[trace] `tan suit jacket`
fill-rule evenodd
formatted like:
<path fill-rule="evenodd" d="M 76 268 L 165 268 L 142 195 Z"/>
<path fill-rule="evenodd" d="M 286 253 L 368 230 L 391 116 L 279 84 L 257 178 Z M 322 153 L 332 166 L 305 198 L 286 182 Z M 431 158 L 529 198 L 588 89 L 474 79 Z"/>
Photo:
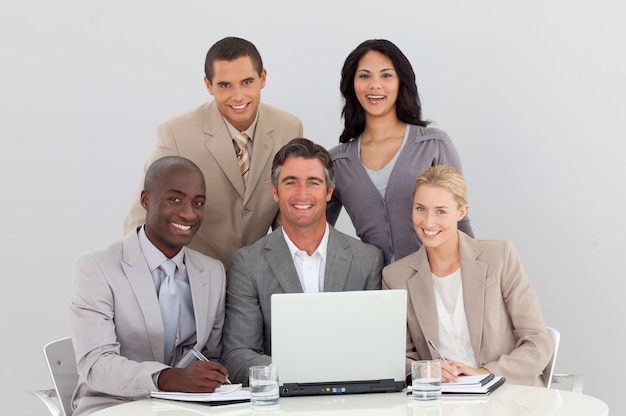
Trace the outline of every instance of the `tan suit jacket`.
<path fill-rule="evenodd" d="M 137 233 L 134 229 L 123 239 L 104 248 L 81 256 L 76 260 L 70 309 L 71 334 L 76 354 L 79 380 L 73 399 L 74 416 L 79 416 L 106 407 L 132 400 L 149 397 L 149 392 L 158 390 L 153 380 L 154 374 L 169 366 L 164 363 L 164 337 L 162 319 L 154 282 L 151 273 L 139 244 Z M 225 273 L 221 262 L 185 248 L 184 261 L 189 279 L 196 326 L 196 346 L 210 359 L 221 359 L 221 334 L 224 321 L 225 301 Z M 193 361 L 187 353 L 176 366 L 183 367 Z"/>
<path fill-rule="evenodd" d="M 254 137 L 248 186 L 244 190 L 244 186 L 230 133 L 214 101 L 165 121 L 158 128 L 156 144 L 144 167 L 144 173 L 123 228 L 126 233 L 145 222 L 145 211 L 139 202 L 146 170 L 152 162 L 163 156 L 176 155 L 190 159 L 200 167 L 205 177 L 207 192 L 207 201 L 203 223 L 191 243 L 189 247 L 221 261 L 228 271 L 232 254 L 239 248 L 252 244 L 278 225 L 278 208 L 271 191 L 271 166 L 275 153 L 291 139 L 303 136 L 302 122 L 294 115 L 261 103 Z"/>
<path fill-rule="evenodd" d="M 509 242 L 490 240 L 476 240 L 459 231 L 459 243 L 463 291 L 463 298 L 471 342 L 478 365 L 497 375 L 505 376 L 508 382 L 516 384 L 543 386 L 540 376 L 552 356 L 553 344 L 547 333 L 539 302 L 518 256 Z M 428 348 L 427 339 L 439 343 L 438 316 L 429 263 L 425 248 L 421 247 L 418 251 L 383 268 L 383 289 L 406 289 L 408 293 L 407 336 L 407 375 L 412 360 L 437 358 L 436 353 Z"/>

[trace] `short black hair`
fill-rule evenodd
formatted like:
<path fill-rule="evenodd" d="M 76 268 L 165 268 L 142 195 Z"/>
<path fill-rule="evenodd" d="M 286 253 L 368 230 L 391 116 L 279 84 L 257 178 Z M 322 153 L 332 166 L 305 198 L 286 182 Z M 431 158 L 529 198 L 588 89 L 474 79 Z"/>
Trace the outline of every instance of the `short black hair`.
<path fill-rule="evenodd" d="M 247 56 L 251 58 L 253 65 L 260 77 L 264 68 L 261 56 L 255 45 L 245 39 L 234 37 L 227 37 L 220 40 L 211 46 L 206 55 L 205 64 L 205 74 L 208 81 L 212 82 L 214 74 L 213 63 L 218 60 L 232 61 L 238 58 Z"/>

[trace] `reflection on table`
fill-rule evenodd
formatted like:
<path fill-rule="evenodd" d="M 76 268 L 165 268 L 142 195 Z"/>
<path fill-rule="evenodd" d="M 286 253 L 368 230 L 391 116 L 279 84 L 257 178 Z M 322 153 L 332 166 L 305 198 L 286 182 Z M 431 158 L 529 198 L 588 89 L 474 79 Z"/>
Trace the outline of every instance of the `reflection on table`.
<path fill-rule="evenodd" d="M 607 416 L 609 412 L 608 406 L 600 400 L 587 395 L 560 390 L 511 385 L 506 384 L 489 396 L 479 397 L 457 397 L 446 396 L 441 400 L 433 402 L 417 402 L 405 393 L 385 393 L 332 396 L 296 397 L 281 398 L 279 404 L 273 408 L 253 409 L 249 403 L 224 406 L 211 406 L 207 404 L 150 399 L 136 401 L 116 406 L 93 413 L 93 416 L 181 416 L 222 415 L 226 416 L 253 415 L 273 416 L 294 415 L 312 416 L 319 415 L 346 416 L 512 416 L 545 416 L 549 415 L 576 416 Z"/>

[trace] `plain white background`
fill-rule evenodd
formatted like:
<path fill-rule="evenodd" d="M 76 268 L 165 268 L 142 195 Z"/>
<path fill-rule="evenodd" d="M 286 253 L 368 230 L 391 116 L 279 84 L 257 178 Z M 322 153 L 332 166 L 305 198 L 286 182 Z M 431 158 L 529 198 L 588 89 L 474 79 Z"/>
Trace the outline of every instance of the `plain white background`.
<path fill-rule="evenodd" d="M 78 255 L 122 237 L 121 227 L 160 121 L 211 99 L 202 83 L 205 50 L 215 41 L 230 34 L 253 40 L 263 55 L 269 76 L 262 100 L 297 114 L 304 122 L 305 136 L 329 147 L 336 145 L 341 128 L 339 74 L 345 57 L 361 40 L 385 37 L 400 46 L 414 66 L 426 118 L 450 134 L 461 156 L 468 184 L 472 225 L 478 237 L 513 240 L 539 295 L 547 324 L 561 329 L 563 340 L 556 371 L 584 373 L 586 393 L 608 401 L 612 414 L 626 414 L 623 396 L 624 295 L 625 220 L 624 159 L 626 5 L 620 0 L 503 2 L 495 0 L 455 1 L 242 1 L 238 2 L 139 0 L 133 1 L 35 0 L 5 4 L 0 15 L 0 104 L 2 200 L 4 283 L 0 296 L 2 378 L 0 384 L 4 414 L 46 415 L 44 407 L 24 390 L 51 386 L 40 348 L 48 341 L 69 335 L 68 306 L 73 262 Z M 344 214 L 337 228 L 354 233 Z"/>

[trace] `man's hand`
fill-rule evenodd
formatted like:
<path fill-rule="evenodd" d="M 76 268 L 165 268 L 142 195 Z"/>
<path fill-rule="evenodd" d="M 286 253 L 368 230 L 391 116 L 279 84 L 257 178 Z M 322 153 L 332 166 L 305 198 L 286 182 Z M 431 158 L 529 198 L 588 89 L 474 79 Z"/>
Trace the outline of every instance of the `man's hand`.
<path fill-rule="evenodd" d="M 196 361 L 184 368 L 168 368 L 161 371 L 157 381 L 158 388 L 162 391 L 170 391 L 194 393 L 210 393 L 222 385 L 228 375 L 227 369 L 223 366 L 215 362 Z"/>

